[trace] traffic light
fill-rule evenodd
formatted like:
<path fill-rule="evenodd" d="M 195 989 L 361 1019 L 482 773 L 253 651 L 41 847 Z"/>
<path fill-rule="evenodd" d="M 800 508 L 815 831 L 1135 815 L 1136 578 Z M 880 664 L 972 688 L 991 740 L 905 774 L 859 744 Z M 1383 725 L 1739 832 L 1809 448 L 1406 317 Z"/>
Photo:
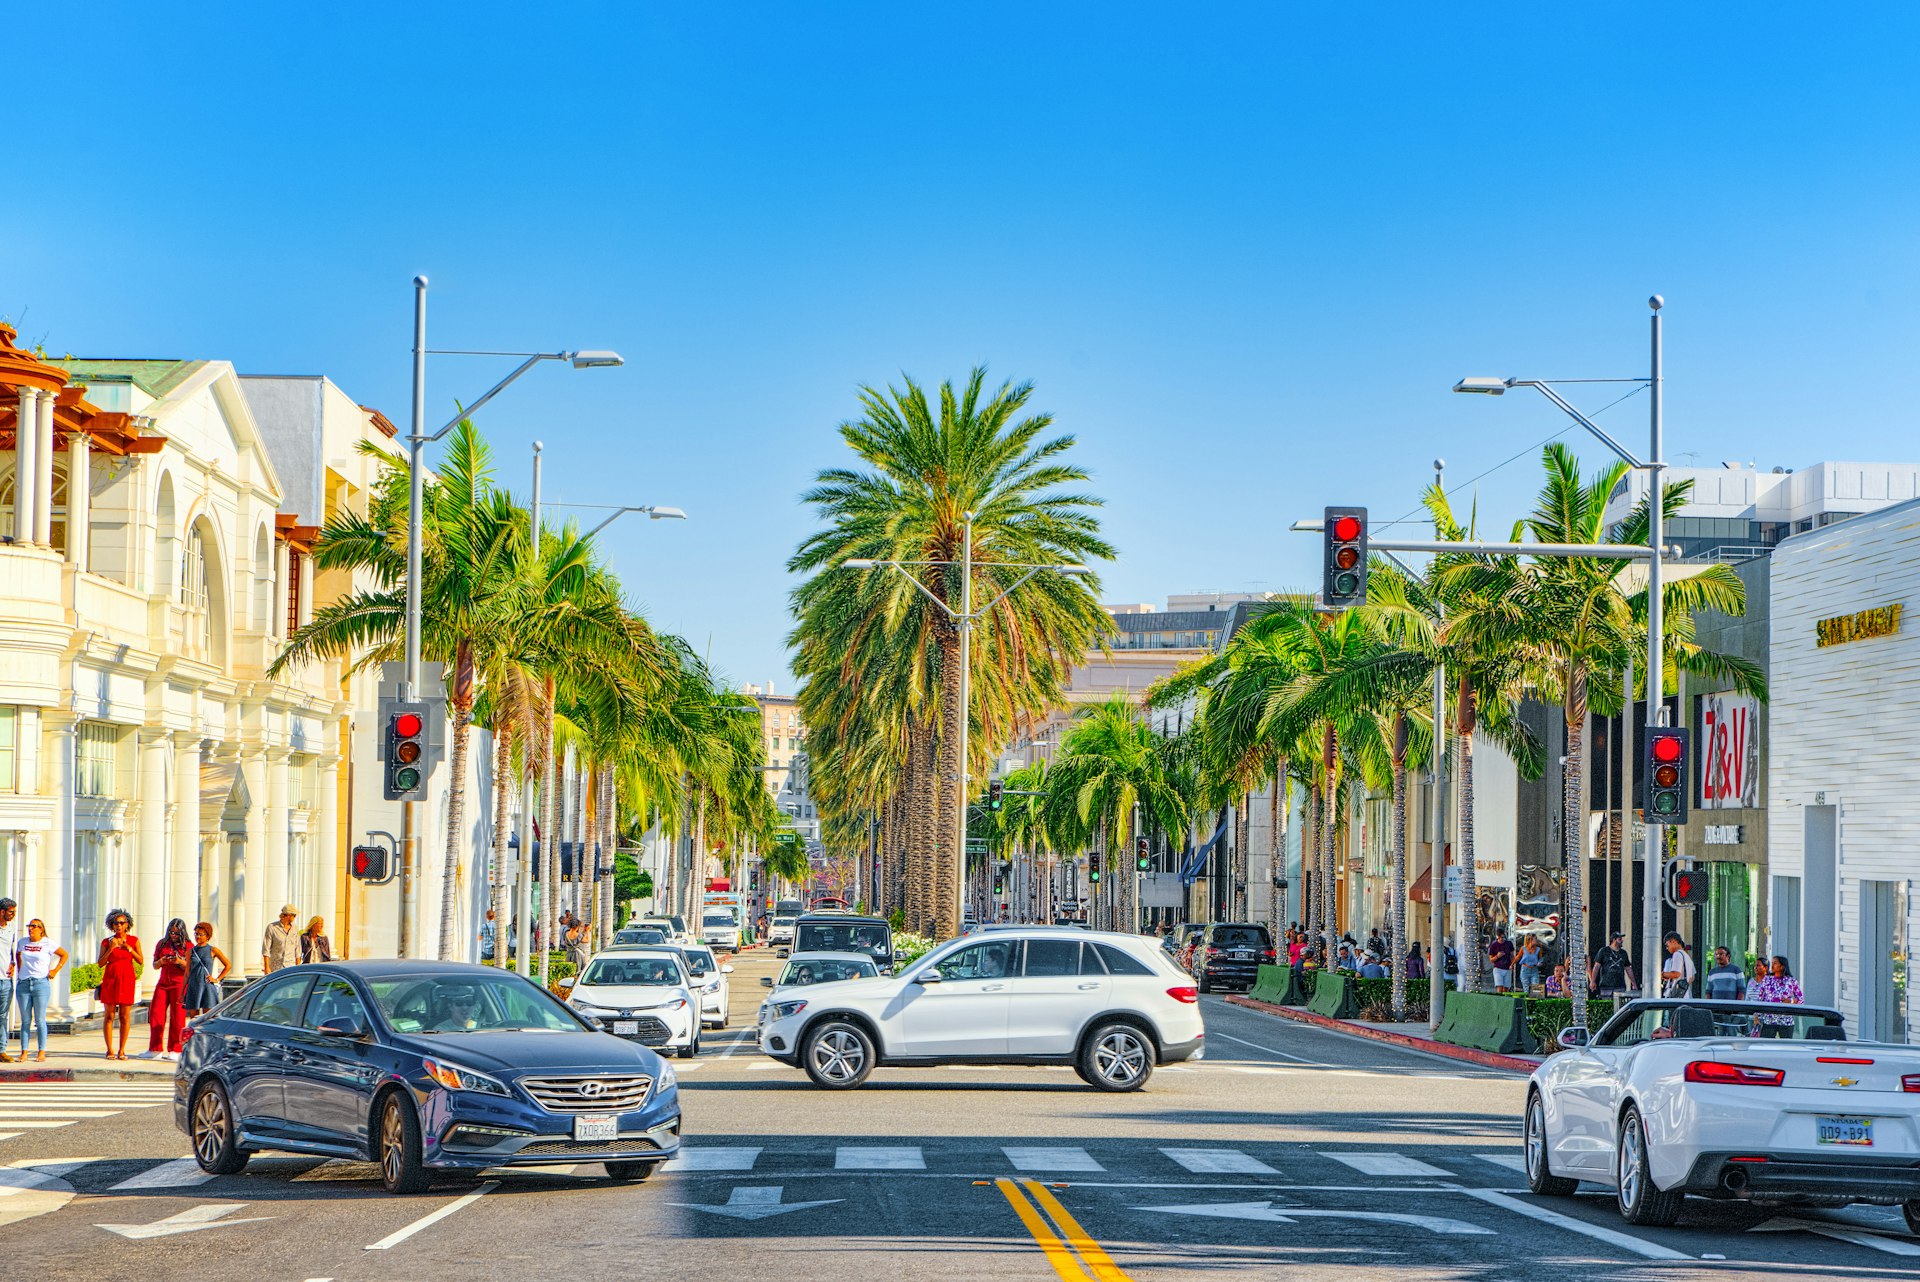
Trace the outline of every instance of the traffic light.
<path fill-rule="evenodd" d="M 357 880 L 368 883 L 378 883 L 386 881 L 389 875 L 389 852 L 381 846 L 356 846 L 351 849 L 350 862 L 351 875 Z"/>
<path fill-rule="evenodd" d="M 1365 507 L 1330 507 L 1326 507 L 1323 525 L 1324 554 L 1323 604 L 1328 610 L 1365 604 L 1368 566 L 1368 515 Z"/>
<path fill-rule="evenodd" d="M 1003 803 L 1003 784 L 997 780 L 989 783 L 987 799 L 987 810 L 994 812 L 1001 811 Z"/>
<path fill-rule="evenodd" d="M 1096 885 L 1099 881 L 1101 874 L 1101 855 L 1097 851 L 1089 854 L 1089 882 Z"/>
<path fill-rule="evenodd" d="M 1706 904 L 1709 899 L 1709 879 L 1705 871 L 1690 865 L 1675 862 L 1667 865 L 1665 872 L 1665 897 L 1668 904 L 1676 908 L 1685 906 Z"/>
<path fill-rule="evenodd" d="M 1643 772 L 1646 783 L 1644 821 L 1650 824 L 1678 825 L 1686 823 L 1688 816 L 1688 790 L 1690 774 L 1690 731 L 1682 727 L 1650 726 L 1647 731 Z"/>
<path fill-rule="evenodd" d="M 1136 839 L 1136 858 L 1137 870 L 1141 872 L 1149 871 L 1150 863 L 1149 843 L 1147 838 L 1143 836 Z"/>
<path fill-rule="evenodd" d="M 384 795 L 386 800 L 425 801 L 430 764 L 427 758 L 426 733 L 430 709 L 426 703 L 393 700 L 383 703 Z"/>

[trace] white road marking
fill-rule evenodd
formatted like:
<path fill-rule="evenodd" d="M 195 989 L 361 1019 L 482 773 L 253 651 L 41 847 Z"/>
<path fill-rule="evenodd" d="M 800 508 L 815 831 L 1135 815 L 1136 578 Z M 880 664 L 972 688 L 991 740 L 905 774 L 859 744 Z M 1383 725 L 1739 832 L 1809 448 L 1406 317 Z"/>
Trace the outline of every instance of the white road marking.
<path fill-rule="evenodd" d="M 1644 1258 L 1660 1260 L 1692 1260 L 1692 1256 L 1613 1229 L 1592 1224 L 1545 1208 L 1527 1200 L 1495 1190 L 1458 1187 L 1454 1190 L 1492 1205 L 1572 1233 L 1583 1235 L 1609 1244 Z"/>
<path fill-rule="evenodd" d="M 130 1239 L 140 1240 L 264 1221 L 275 1217 L 262 1216 L 227 1219 L 229 1213 L 245 1208 L 245 1203 L 206 1203 L 147 1224 L 96 1224 L 97 1227 Z"/>
<path fill-rule="evenodd" d="M 0 1108 L 0 1124 L 10 1124 L 18 1119 L 47 1118 L 64 1118 L 81 1120 L 117 1116 L 121 1109 L 93 1109 L 50 1106 L 26 1108 Z"/>
<path fill-rule="evenodd" d="M 1503 1153 L 1482 1153 L 1474 1155 L 1482 1160 L 1525 1174 L 1525 1157 L 1521 1154 Z"/>
<path fill-rule="evenodd" d="M 1064 1171 L 1103 1172 L 1104 1168 L 1084 1148 L 1064 1147 L 1009 1147 L 1002 1149 L 1016 1170 L 1031 1172 L 1060 1172 Z"/>
<path fill-rule="evenodd" d="M 417 1233 L 468 1206 L 498 1187 L 499 1181 L 488 1181 L 475 1190 L 398 1230 L 377 1242 L 366 1246 L 366 1250 L 386 1250 L 398 1245 Z"/>
<path fill-rule="evenodd" d="M 7 1164 L 9 1169 L 23 1169 L 34 1170 L 53 1177 L 62 1178 L 71 1172 L 96 1162 L 110 1160 L 103 1157 L 80 1157 L 76 1158 L 44 1159 L 20 1159 Z"/>
<path fill-rule="evenodd" d="M 1452 1178 L 1449 1172 L 1404 1155 L 1393 1153 L 1350 1153 L 1321 1151 L 1321 1156 L 1340 1162 L 1364 1174 L 1379 1176 L 1410 1176 Z"/>
<path fill-rule="evenodd" d="M 836 1149 L 835 1170 L 924 1170 L 926 1166 L 921 1147 L 842 1146 Z"/>
<path fill-rule="evenodd" d="M 1920 1256 L 1920 1244 L 1882 1234 L 1866 1227 L 1831 1221 L 1815 1220 L 1791 1216 L 1779 1216 L 1755 1226 L 1749 1232 L 1768 1232 L 1800 1230 L 1891 1254 L 1906 1256 Z"/>
<path fill-rule="evenodd" d="M 75 1192 L 69 1184 L 51 1172 L 15 1168 L 0 1170 L 0 1227 L 59 1210 L 75 1197 Z"/>
<path fill-rule="evenodd" d="M 1255 1075 L 1293 1075 L 1301 1070 L 1268 1066 L 1221 1065 L 1220 1068 L 1230 1072 Z"/>
<path fill-rule="evenodd" d="M 1164 1206 L 1138 1206 L 1133 1208 L 1167 1214 L 1191 1215 L 1282 1223 L 1294 1223 L 1300 1218 L 1341 1218 L 1365 1220 L 1382 1220 L 1420 1227 L 1437 1234 L 1450 1235 L 1492 1235 L 1494 1230 L 1464 1221 L 1443 1217 L 1380 1211 L 1372 1208 L 1347 1210 L 1274 1207 L 1270 1200 L 1238 1203 Z"/>
<path fill-rule="evenodd" d="M 125 1191 L 192 1187 L 210 1180 L 212 1176 L 201 1170 L 193 1158 L 183 1158 L 165 1162 L 113 1185 L 109 1191 L 118 1192 Z"/>
<path fill-rule="evenodd" d="M 1321 1066 L 1319 1062 L 1220 1032 L 1216 1030 L 1209 1035 L 1213 1038 L 1233 1042 L 1301 1063 Z"/>
<path fill-rule="evenodd" d="M 1199 1174 L 1279 1174 L 1277 1170 L 1240 1151 L 1176 1148 L 1161 1148 L 1165 1155 L 1188 1171 Z"/>
<path fill-rule="evenodd" d="M 73 1120 L 21 1119 L 11 1119 L 6 1123 L 11 1126 L 23 1129 L 55 1129 L 75 1124 Z"/>
<path fill-rule="evenodd" d="M 831 1199 L 786 1203 L 782 1202 L 783 1186 L 735 1186 L 730 1192 L 727 1204 L 721 1205 L 675 1203 L 671 1204 L 738 1219 L 757 1220 L 790 1212 L 804 1210 L 837 1203 L 844 1199 Z"/>
<path fill-rule="evenodd" d="M 662 1170 L 669 1172 L 751 1171 L 762 1149 L 756 1146 L 739 1147 L 683 1148 L 677 1156 L 663 1164 Z"/>
<path fill-rule="evenodd" d="M 773 1061 L 762 1061 L 749 1065 L 749 1071 L 776 1071 L 787 1067 L 786 1065 Z"/>

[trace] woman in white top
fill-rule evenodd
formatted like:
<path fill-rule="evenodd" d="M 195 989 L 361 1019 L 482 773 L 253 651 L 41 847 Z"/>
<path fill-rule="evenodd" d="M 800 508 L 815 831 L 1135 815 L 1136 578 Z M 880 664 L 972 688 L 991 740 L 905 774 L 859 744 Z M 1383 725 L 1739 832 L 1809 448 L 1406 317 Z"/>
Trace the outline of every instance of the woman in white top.
<path fill-rule="evenodd" d="M 30 1027 L 37 1033 L 37 1062 L 46 1060 L 47 1015 L 53 980 L 67 963 L 69 955 L 47 938 L 45 926 L 38 918 L 28 922 L 27 937 L 16 945 L 8 973 L 13 977 L 20 1018 L 20 1058 L 25 1061 Z"/>

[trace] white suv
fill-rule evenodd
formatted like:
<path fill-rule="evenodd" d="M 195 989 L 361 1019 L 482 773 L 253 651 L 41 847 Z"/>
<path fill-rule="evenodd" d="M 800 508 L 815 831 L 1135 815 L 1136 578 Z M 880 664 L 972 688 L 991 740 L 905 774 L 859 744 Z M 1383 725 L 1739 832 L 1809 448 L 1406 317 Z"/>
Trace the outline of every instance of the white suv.
<path fill-rule="evenodd" d="M 741 931 L 739 925 L 731 912 L 724 910 L 710 910 L 702 913 L 699 942 L 715 950 L 724 949 L 732 953 L 739 952 Z"/>
<path fill-rule="evenodd" d="M 1026 927 L 949 940 L 893 977 L 821 984 L 776 995 L 763 1009 L 758 1044 L 773 1059 L 803 1068 L 817 1085 L 835 1090 L 862 1084 L 876 1065 L 979 1064 L 1072 1064 L 1085 1082 L 1107 1091 L 1130 1091 L 1144 1086 L 1154 1066 L 1202 1056 L 1204 1024 L 1192 981 L 1146 937 L 1053 927 Z"/>

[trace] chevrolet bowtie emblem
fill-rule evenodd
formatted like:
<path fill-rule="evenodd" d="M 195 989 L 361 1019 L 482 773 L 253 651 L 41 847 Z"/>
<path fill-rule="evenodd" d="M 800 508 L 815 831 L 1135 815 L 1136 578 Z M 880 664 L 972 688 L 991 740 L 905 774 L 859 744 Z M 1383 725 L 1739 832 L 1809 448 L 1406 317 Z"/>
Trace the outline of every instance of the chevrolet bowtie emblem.
<path fill-rule="evenodd" d="M 1857 1083 L 1857 1079 L 1842 1077 L 1837 1077 L 1830 1080 L 1831 1084 L 1840 1087 L 1848 1087 Z"/>

